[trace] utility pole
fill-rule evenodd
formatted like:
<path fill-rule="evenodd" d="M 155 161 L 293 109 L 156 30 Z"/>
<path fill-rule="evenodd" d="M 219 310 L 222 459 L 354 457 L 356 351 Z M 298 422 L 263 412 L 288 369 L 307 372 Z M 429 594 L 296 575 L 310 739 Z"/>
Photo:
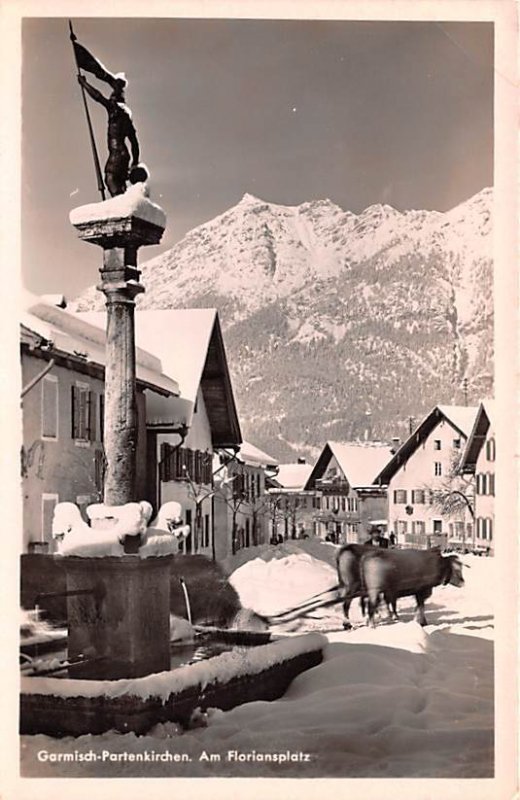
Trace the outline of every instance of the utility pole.
<path fill-rule="evenodd" d="M 468 407 L 468 379 L 464 378 L 462 382 L 462 387 L 464 395 L 464 405 Z"/>

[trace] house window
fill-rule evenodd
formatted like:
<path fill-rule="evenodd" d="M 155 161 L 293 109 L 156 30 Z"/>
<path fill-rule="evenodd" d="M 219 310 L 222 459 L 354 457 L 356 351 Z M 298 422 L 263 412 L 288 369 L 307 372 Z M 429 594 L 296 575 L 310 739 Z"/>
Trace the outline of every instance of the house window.
<path fill-rule="evenodd" d="M 494 462 L 496 457 L 495 446 L 495 440 L 492 436 L 486 443 L 486 459 L 489 461 Z"/>
<path fill-rule="evenodd" d="M 42 381 L 42 396 L 41 409 L 42 429 L 42 439 L 58 440 L 58 380 L 56 376 L 46 375 Z"/>
<path fill-rule="evenodd" d="M 434 475 L 437 476 L 441 476 L 442 474 L 442 463 L 440 462 L 434 462 Z"/>
<path fill-rule="evenodd" d="M 461 449 L 461 439 L 459 438 L 453 440 L 453 448 L 456 449 Z"/>
<path fill-rule="evenodd" d="M 476 493 L 480 495 L 485 495 L 490 494 L 490 477 L 489 473 L 481 473 L 477 475 L 476 484 Z"/>
<path fill-rule="evenodd" d="M 210 527 L 209 525 L 210 519 L 209 514 L 205 514 L 204 517 L 204 545 L 206 548 L 210 546 L 210 535 L 209 531 Z"/>
<path fill-rule="evenodd" d="M 464 522 L 455 522 L 455 536 L 458 540 L 462 540 L 464 537 L 465 526 Z"/>
<path fill-rule="evenodd" d="M 435 440 L 434 441 L 434 450 L 441 450 L 441 440 L 437 439 Z"/>
<path fill-rule="evenodd" d="M 433 533 L 436 534 L 441 534 L 442 532 L 442 520 L 433 520 Z"/>
<path fill-rule="evenodd" d="M 491 496 L 495 496 L 495 474 L 493 473 L 488 473 L 488 492 Z"/>
<path fill-rule="evenodd" d="M 341 507 L 343 512 L 347 511 L 346 510 L 346 498 L 343 496 L 342 495 L 341 502 Z"/>
<path fill-rule="evenodd" d="M 398 520 L 397 523 L 397 531 L 398 535 L 403 536 L 407 533 L 408 529 L 408 525 L 407 521 Z"/>
<path fill-rule="evenodd" d="M 210 485 L 212 481 L 212 453 L 190 450 L 192 449 L 174 447 L 167 443 L 161 443 L 159 468 L 161 481 L 165 482 L 191 479 L 194 483 Z M 244 476 L 239 474 L 232 482 L 233 490 L 235 497 L 239 492 L 243 494 L 244 488 L 243 482 Z"/>
<path fill-rule="evenodd" d="M 405 490 L 394 490 L 394 503 L 397 504 L 406 504 L 407 500 L 407 491 Z"/>
<path fill-rule="evenodd" d="M 424 504 L 425 502 L 425 491 L 422 489 L 414 489 L 416 490 L 412 490 L 412 504 Z"/>
<path fill-rule="evenodd" d="M 257 489 L 257 496 L 260 497 L 261 495 L 261 480 L 260 473 L 258 473 L 256 477 Z"/>
<path fill-rule="evenodd" d="M 420 520 L 417 520 L 412 522 L 412 533 L 416 535 L 421 535 L 425 533 L 425 522 Z"/>
<path fill-rule="evenodd" d="M 77 383 L 71 387 L 72 394 L 71 405 L 72 438 L 78 443 L 87 443 L 94 440 L 94 416 L 95 396 L 88 384 Z"/>

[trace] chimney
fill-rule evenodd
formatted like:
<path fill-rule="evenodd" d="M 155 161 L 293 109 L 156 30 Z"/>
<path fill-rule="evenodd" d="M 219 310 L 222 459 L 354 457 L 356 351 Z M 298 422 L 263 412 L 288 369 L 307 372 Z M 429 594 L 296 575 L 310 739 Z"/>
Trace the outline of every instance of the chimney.
<path fill-rule="evenodd" d="M 392 437 L 392 444 L 390 452 L 392 453 L 392 455 L 396 453 L 399 447 L 400 443 L 400 438 L 398 437 Z"/>

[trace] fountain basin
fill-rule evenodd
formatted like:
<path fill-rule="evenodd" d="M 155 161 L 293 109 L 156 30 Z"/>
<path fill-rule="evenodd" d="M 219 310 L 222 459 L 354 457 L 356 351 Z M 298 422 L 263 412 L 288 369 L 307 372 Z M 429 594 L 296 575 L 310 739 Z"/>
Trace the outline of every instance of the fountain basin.
<path fill-rule="evenodd" d="M 20 734 L 45 734 L 56 737 L 98 734 L 111 730 L 144 734 L 159 722 L 173 721 L 186 727 L 195 709 L 218 708 L 228 710 L 238 705 L 256 700 L 273 700 L 281 697 L 297 674 L 321 663 L 327 639 L 319 634 L 312 633 L 301 636 L 289 637 L 257 646 L 221 654 L 205 661 L 142 677 L 109 681 L 27 677 L 21 679 Z"/>

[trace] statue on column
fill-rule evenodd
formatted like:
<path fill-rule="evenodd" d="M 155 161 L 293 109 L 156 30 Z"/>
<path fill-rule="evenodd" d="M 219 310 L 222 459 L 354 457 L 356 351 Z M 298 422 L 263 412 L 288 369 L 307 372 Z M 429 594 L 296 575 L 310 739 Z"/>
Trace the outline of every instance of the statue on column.
<path fill-rule="evenodd" d="M 108 115 L 108 133 L 107 137 L 108 157 L 104 170 L 105 184 L 112 197 L 123 194 L 126 190 L 128 180 L 133 184 L 145 182 L 149 176 L 147 168 L 139 162 L 140 149 L 131 111 L 125 102 L 125 90 L 128 82 L 122 73 L 114 74 L 107 70 L 102 63 L 77 41 L 70 22 L 69 26 L 78 70 L 78 81 L 83 90 L 96 102 L 104 106 Z M 85 76 L 80 73 L 81 69 L 91 73 L 99 80 L 108 84 L 112 90 L 110 96 L 106 97 L 86 80 Z M 86 102 L 85 105 L 98 176 L 99 187 L 102 191 L 102 183 L 93 134 Z M 127 140 L 130 146 L 129 151 Z"/>
<path fill-rule="evenodd" d="M 125 105 L 125 96 L 126 80 L 122 78 L 115 78 L 113 85 L 113 90 L 108 98 L 88 83 L 84 75 L 78 75 L 78 82 L 85 89 L 92 99 L 104 106 L 108 115 L 108 129 L 107 142 L 109 155 L 104 170 L 106 185 L 112 197 L 126 192 L 126 185 L 128 180 L 135 182 L 145 179 L 143 167 L 139 166 L 139 144 L 130 109 Z M 130 165 L 130 153 L 125 140 L 130 142 L 132 161 Z"/>

